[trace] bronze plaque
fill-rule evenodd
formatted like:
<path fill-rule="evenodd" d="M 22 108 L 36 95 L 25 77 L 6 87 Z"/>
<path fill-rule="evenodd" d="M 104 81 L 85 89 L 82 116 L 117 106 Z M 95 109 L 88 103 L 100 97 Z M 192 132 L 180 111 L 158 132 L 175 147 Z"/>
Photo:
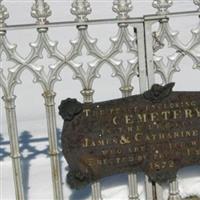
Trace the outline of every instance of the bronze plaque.
<path fill-rule="evenodd" d="M 92 103 L 82 104 L 73 99 L 64 100 L 59 107 L 60 113 L 64 120 L 64 124 L 62 136 L 62 143 L 63 153 L 69 165 L 69 172 L 67 176 L 67 181 L 72 188 L 78 188 L 92 182 L 104 177 L 119 173 L 143 171 L 149 176 L 152 181 L 160 182 L 168 180 L 175 177 L 177 170 L 183 167 L 200 164 L 200 92 L 171 92 L 173 85 L 172 83 L 163 87 L 158 85 L 154 85 L 151 90 L 143 94 L 120 99 L 97 103 Z"/>

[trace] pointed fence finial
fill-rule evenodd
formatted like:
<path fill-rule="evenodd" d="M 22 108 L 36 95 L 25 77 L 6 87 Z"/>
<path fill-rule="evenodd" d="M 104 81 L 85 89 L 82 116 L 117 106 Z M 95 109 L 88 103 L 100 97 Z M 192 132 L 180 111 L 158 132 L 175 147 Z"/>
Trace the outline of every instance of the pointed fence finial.
<path fill-rule="evenodd" d="M 89 1 L 85 0 L 74 0 L 72 4 L 71 13 L 76 16 L 76 21 L 80 22 L 84 22 L 88 20 L 87 17 L 87 15 L 91 14 L 92 11 Z"/>
<path fill-rule="evenodd" d="M 37 23 L 41 25 L 47 24 L 48 23 L 47 19 L 52 13 L 49 6 L 46 2 L 43 1 L 45 0 L 35 0 L 35 2 L 32 7 L 31 10 L 31 15 L 32 17 L 37 19 Z"/>
<path fill-rule="evenodd" d="M 5 20 L 9 18 L 9 14 L 6 7 L 2 4 L 2 1 L 4 0 L 0 0 L 0 28 L 2 28 L 6 26 L 5 21 Z"/>
<path fill-rule="evenodd" d="M 132 12 L 132 5 L 131 0 L 114 0 L 112 9 L 113 9 L 114 12 L 118 14 L 118 19 L 125 19 L 129 18 L 128 12 L 129 13 L 131 10 Z"/>
<path fill-rule="evenodd" d="M 162 15 L 163 14 L 167 14 L 168 12 L 168 8 L 170 8 L 173 4 L 173 0 L 153 0 L 153 4 L 152 4 L 154 8 L 158 9 L 158 12 L 157 13 Z"/>
<path fill-rule="evenodd" d="M 199 8 L 198 9 L 200 12 L 200 0 L 193 0 L 194 4 L 198 6 Z"/>

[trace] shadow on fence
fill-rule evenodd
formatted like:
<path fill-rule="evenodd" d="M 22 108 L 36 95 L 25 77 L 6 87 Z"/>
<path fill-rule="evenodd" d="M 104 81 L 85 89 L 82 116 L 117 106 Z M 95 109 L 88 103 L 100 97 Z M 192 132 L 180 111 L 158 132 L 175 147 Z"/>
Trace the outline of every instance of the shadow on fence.
<path fill-rule="evenodd" d="M 41 138 L 34 138 L 29 131 L 23 131 L 19 137 L 19 141 L 21 156 L 21 163 L 23 178 L 23 182 L 25 199 L 28 199 L 28 193 L 30 188 L 29 185 L 29 180 L 30 176 L 29 172 L 30 172 L 31 161 L 35 159 L 39 156 L 42 155 L 46 155 L 44 156 L 49 157 L 48 151 L 49 147 L 48 143 L 48 139 L 47 137 Z M 9 146 L 10 142 L 5 140 L 2 134 L 0 134 L 0 161 L 4 161 L 10 154 L 8 146 Z M 58 142 L 58 148 L 61 149 L 61 141 L 60 143 L 61 132 L 58 128 L 57 131 Z M 47 143 L 46 147 L 45 144 L 42 148 L 38 149 L 38 144 L 40 144 L 44 143 L 45 142 Z M 61 158 L 62 156 L 63 155 L 59 154 L 59 159 L 61 163 Z"/>
<path fill-rule="evenodd" d="M 21 156 L 21 160 L 22 160 L 21 164 L 23 175 L 23 183 L 25 195 L 25 199 L 28 199 L 30 186 L 29 187 L 29 183 L 30 173 L 29 175 L 31 165 L 31 161 L 35 159 L 39 156 L 44 155 L 47 157 L 49 157 L 48 151 L 49 147 L 48 143 L 48 139 L 47 137 L 39 138 L 35 138 L 30 132 L 26 131 L 25 131 L 20 134 L 19 139 L 20 148 Z M 10 156 L 10 154 L 9 147 L 10 143 L 7 139 L 6 141 L 4 137 L 1 133 L 0 136 L 0 161 L 6 161 L 4 160 Z M 83 199 L 89 196 L 91 191 L 90 187 L 89 186 L 77 191 L 73 190 L 71 195 L 70 196 L 70 200 L 71 200 Z M 58 147 L 61 152 L 61 133 L 60 129 L 57 129 Z M 60 153 L 59 156 L 60 163 L 62 163 L 62 153 Z M 44 145 L 38 146 L 43 143 L 47 143 Z M 65 167 L 65 170 L 68 171 L 68 167 Z M 67 171 L 64 175 L 63 173 L 62 176 L 66 176 Z"/>

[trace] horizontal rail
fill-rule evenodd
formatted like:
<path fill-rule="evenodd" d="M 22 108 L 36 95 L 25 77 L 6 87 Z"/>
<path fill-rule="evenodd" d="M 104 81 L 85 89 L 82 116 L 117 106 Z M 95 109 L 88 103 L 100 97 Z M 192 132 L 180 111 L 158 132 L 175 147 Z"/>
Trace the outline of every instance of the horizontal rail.
<path fill-rule="evenodd" d="M 23 71 L 27 69 L 31 71 L 36 79 L 36 82 L 40 83 L 43 88 L 43 95 L 45 103 L 48 139 L 43 137 L 43 141 L 49 141 L 49 155 L 51 163 L 53 191 L 54 199 L 62 200 L 62 183 L 60 166 L 61 162 L 61 154 L 59 154 L 61 142 L 57 144 L 56 115 L 54 97 L 55 99 L 54 83 L 58 81 L 61 70 L 67 65 L 74 71 L 75 76 L 82 84 L 82 94 L 85 102 L 91 102 L 93 98 L 93 81 L 98 77 L 98 73 L 102 65 L 106 63 L 111 67 L 115 73 L 113 77 L 117 77 L 121 82 L 121 91 L 124 97 L 132 94 L 133 87 L 131 82 L 134 77 L 138 76 L 139 80 L 139 85 L 142 93 L 149 88 L 147 87 L 154 83 L 156 73 L 160 75 L 163 82 L 167 83 L 171 81 L 174 73 L 179 71 L 176 67 L 183 58 L 187 56 L 192 60 L 195 67 L 199 69 L 199 64 L 200 60 L 196 52 L 193 51 L 199 43 L 199 37 L 195 37 L 199 32 L 199 26 L 192 31 L 193 38 L 187 45 L 183 44 L 175 36 L 167 21 L 174 17 L 196 16 L 200 17 L 200 5 L 199 0 L 193 0 L 194 5 L 198 6 L 199 10 L 175 12 L 169 13 L 168 9 L 172 6 L 173 0 L 167 0 L 163 1 L 153 0 L 153 7 L 157 10 L 157 14 L 149 14 L 138 17 L 128 17 L 132 9 L 131 1 L 121 0 L 114 0 L 112 8 L 117 17 L 86 20 L 88 16 L 93 11 L 88 0 L 81 1 L 74 0 L 71 9 L 71 13 L 77 19 L 73 21 L 60 21 L 48 22 L 47 20 L 52 14 L 50 7 L 44 0 L 35 0 L 31 10 L 31 15 L 37 22 L 33 23 L 19 24 L 5 24 L 10 14 L 0 0 L 0 34 L 1 50 L 6 51 L 8 60 L 16 63 L 18 67 L 13 67 L 4 78 L 3 71 L 7 69 L 0 66 L 0 83 L 3 89 L 7 118 L 9 137 L 10 142 L 3 140 L 3 145 L 10 143 L 11 149 L 11 157 L 13 164 L 14 179 L 16 192 L 16 199 L 19 200 L 27 199 L 28 186 L 27 181 L 22 179 L 22 172 L 24 173 L 24 165 L 22 169 L 21 166 L 20 154 L 24 149 L 29 151 L 29 158 L 35 156 L 33 145 L 23 146 L 21 136 L 18 137 L 16 110 L 14 91 Z M 37 40 L 30 45 L 31 51 L 28 57 L 24 58 L 18 54 L 14 44 L 10 44 L 6 36 L 6 31 L 27 30 L 33 30 L 39 28 Z M 65 55 L 57 49 L 57 42 L 50 39 L 47 30 L 49 28 L 58 28 L 61 27 L 78 27 L 78 36 L 71 44 L 73 48 L 70 54 Z M 96 44 L 95 39 L 91 37 L 86 27 L 93 25 L 107 25 L 112 24 L 119 25 L 117 35 L 111 38 L 111 45 L 108 51 L 102 52 Z M 173 65 L 167 66 L 158 59 L 159 53 L 156 52 L 165 47 L 165 38 L 171 44 L 175 44 L 172 48 L 176 50 L 176 55 L 170 61 Z M 49 74 L 43 73 L 43 69 L 39 70 L 36 63 L 42 56 L 43 49 L 51 56 L 49 57 L 58 60 L 53 67 L 49 69 Z M 90 66 L 87 61 L 88 68 L 86 71 L 81 65 L 80 69 L 75 59 L 80 55 L 85 46 L 87 52 L 95 57 L 95 66 Z M 129 193 L 129 199 L 139 200 L 137 174 L 132 173 L 128 175 Z M 153 200 L 153 190 L 157 191 L 159 200 L 162 200 L 163 189 L 156 184 L 154 189 L 145 174 L 145 179 L 146 199 Z M 180 200 L 177 181 L 175 180 L 169 183 L 169 199 Z M 132 53 L 131 60 L 125 59 L 130 65 L 126 68 L 119 65 L 116 57 L 120 52 Z M 98 181 L 92 184 L 92 200 L 98 200 L 102 199 L 101 192 L 101 183 Z M 35 143 L 39 142 L 37 138 L 26 137 L 26 144 L 33 142 Z M 160 28 L 153 32 L 152 26 L 157 21 Z M 43 155 L 48 153 L 48 147 L 40 151 Z M 129 25 L 135 27 L 129 30 L 125 25 Z M 122 49 L 123 45 L 127 46 L 127 50 Z M 166 74 L 166 69 L 172 73 Z M 23 174 L 24 175 L 28 178 L 28 174 Z M 3 150 L 8 149 L 3 146 Z M 26 184 L 25 188 L 22 184 Z"/>
<path fill-rule="evenodd" d="M 144 19 L 145 21 L 148 20 L 157 20 L 166 18 L 175 17 L 191 16 L 200 16 L 200 11 L 196 10 L 197 11 L 190 11 L 174 12 L 168 13 L 164 15 L 159 15 L 155 14 L 149 15 L 144 15 Z"/>
<path fill-rule="evenodd" d="M 125 23 L 141 23 L 145 20 L 142 18 L 130 18 L 125 20 L 113 19 L 103 19 L 89 20 L 85 22 L 80 22 L 72 21 L 54 22 L 49 23 L 44 25 L 34 24 L 29 24 L 11 25 L 7 25 L 6 27 L 0 28 L 0 30 L 15 30 L 26 29 L 43 28 L 54 28 L 68 26 L 76 26 L 93 25 L 108 24 Z"/>
<path fill-rule="evenodd" d="M 116 19 L 118 18 L 110 19 L 101 19 L 89 20 L 85 22 L 68 21 L 56 22 L 51 22 L 47 24 L 43 25 L 37 24 L 24 24 L 8 25 L 4 27 L 0 27 L 0 31 L 7 31 L 27 29 L 49 28 L 53 28 L 71 26 L 81 26 L 88 25 L 115 24 L 124 23 L 128 24 L 132 24 L 143 23 L 144 21 L 153 20 L 151 21 L 162 19 L 166 19 L 170 17 L 176 17 L 180 16 L 180 17 L 184 16 L 188 16 L 192 15 L 197 16 L 199 15 L 200 17 L 200 11 L 184 11 L 182 12 L 178 12 L 170 13 L 163 15 L 144 15 L 144 17 L 129 18 L 124 20 Z"/>

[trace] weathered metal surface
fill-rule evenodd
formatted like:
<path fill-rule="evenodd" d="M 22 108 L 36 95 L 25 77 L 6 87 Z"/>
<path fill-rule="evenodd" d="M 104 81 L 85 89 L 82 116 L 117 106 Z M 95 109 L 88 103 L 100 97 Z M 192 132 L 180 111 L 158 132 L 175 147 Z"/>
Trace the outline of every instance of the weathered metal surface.
<path fill-rule="evenodd" d="M 7 117 L 8 132 L 9 132 L 13 165 L 16 194 L 16 199 L 24 199 L 23 188 L 23 180 L 21 175 L 20 154 L 18 147 L 17 115 L 14 101 L 15 97 L 15 86 L 20 83 L 22 74 L 28 69 L 34 77 L 34 82 L 39 83 L 43 89 L 47 118 L 50 152 L 52 163 L 52 178 L 54 194 L 54 199 L 62 199 L 62 192 L 61 181 L 59 177 L 60 171 L 59 163 L 53 158 L 58 156 L 56 133 L 56 129 L 55 106 L 53 100 L 55 93 L 54 85 L 60 78 L 60 72 L 65 68 L 71 68 L 74 73 L 74 78 L 79 80 L 82 85 L 82 89 L 81 93 L 86 102 L 92 101 L 94 90 L 93 83 L 99 76 L 100 69 L 106 65 L 111 66 L 114 72 L 113 76 L 120 80 L 121 85 L 120 89 L 124 97 L 130 95 L 134 87 L 132 80 L 135 76 L 139 76 L 140 88 L 142 92 L 147 88 L 147 78 L 149 87 L 155 82 L 155 74 L 157 73 L 165 84 L 174 80 L 174 73 L 178 72 L 184 65 L 179 66 L 186 56 L 193 64 L 193 69 L 199 69 L 200 58 L 197 50 L 200 43 L 199 35 L 200 31 L 200 26 L 199 22 L 191 31 L 192 35 L 187 44 L 181 41 L 177 31 L 167 22 L 174 17 L 193 16 L 198 18 L 200 9 L 200 0 L 193 0 L 193 3 L 198 7 L 198 11 L 190 11 L 178 12 L 169 14 L 169 8 L 172 4 L 172 0 L 167 0 L 163 1 L 153 0 L 153 5 L 158 11 L 156 15 L 144 16 L 137 18 L 132 18 L 130 12 L 132 9 L 131 1 L 123 0 L 113 0 L 113 11 L 118 15 L 117 18 L 92 20 L 89 16 L 91 10 L 90 1 L 86 0 L 82 1 L 74 0 L 71 11 L 76 18 L 75 21 L 58 22 L 48 23 L 48 18 L 51 14 L 50 6 L 43 0 L 36 0 L 31 10 L 31 15 L 36 18 L 36 22 L 31 24 L 22 24 L 12 25 L 6 22 L 9 14 L 2 0 L 0 0 L 0 57 L 5 53 L 7 60 L 13 62 L 14 65 L 7 70 L 6 64 L 1 63 L 0 70 L 0 86 L 3 90 L 3 98 L 5 102 Z M 71 42 L 72 47 L 67 54 L 60 52 L 57 47 L 57 42 L 52 41 L 49 36 L 48 29 L 61 26 L 77 27 L 78 33 L 77 38 Z M 20 55 L 16 47 L 18 45 L 9 43 L 11 38 L 7 37 L 7 32 L 21 29 L 37 29 L 38 35 L 36 42 L 31 41 L 31 49 L 28 56 Z M 107 50 L 99 49 L 97 44 L 102 41 L 99 38 L 95 39 L 90 36 L 90 31 L 86 28 L 94 25 L 118 25 L 118 33 L 111 40 L 111 45 Z M 55 63 L 45 67 L 38 65 L 37 61 L 41 59 L 45 50 L 48 53 L 49 57 L 55 59 Z M 167 55 L 161 57 L 159 50 L 167 47 L 166 40 L 168 45 L 176 51 L 168 57 L 168 63 L 162 61 Z M 100 200 L 100 185 L 98 182 L 92 189 L 92 200 Z M 169 185 L 171 199 L 179 200 L 175 194 L 178 194 L 178 183 Z M 93 61 L 85 61 L 87 56 L 83 56 L 84 62 L 78 63 L 76 58 L 82 55 L 85 46 L 87 54 L 94 57 Z M 129 176 L 129 191 L 133 191 L 137 186 L 137 181 Z M 131 53 L 131 59 L 127 60 L 128 66 L 120 57 L 121 52 L 127 53 Z M 146 187 L 146 199 L 152 200 L 150 189 Z M 137 199 L 137 192 L 129 192 L 129 199 Z M 158 29 L 152 34 L 152 25 L 159 22 Z M 135 34 L 130 30 L 133 25 Z M 127 46 L 127 50 L 123 47 Z"/>
<path fill-rule="evenodd" d="M 170 92 L 174 84 L 169 84 L 164 87 L 158 85 L 154 85 L 151 90 L 146 92 L 142 95 L 138 95 L 125 98 L 98 103 L 93 103 L 82 104 L 73 99 L 68 99 L 62 102 L 60 108 L 60 113 L 65 121 L 63 129 L 62 140 L 63 153 L 69 165 L 70 171 L 67 177 L 67 181 L 72 188 L 78 188 L 103 177 L 112 175 L 118 173 L 143 171 L 149 176 L 152 181 L 161 182 L 174 178 L 178 169 L 191 165 L 200 164 L 200 92 Z"/>

